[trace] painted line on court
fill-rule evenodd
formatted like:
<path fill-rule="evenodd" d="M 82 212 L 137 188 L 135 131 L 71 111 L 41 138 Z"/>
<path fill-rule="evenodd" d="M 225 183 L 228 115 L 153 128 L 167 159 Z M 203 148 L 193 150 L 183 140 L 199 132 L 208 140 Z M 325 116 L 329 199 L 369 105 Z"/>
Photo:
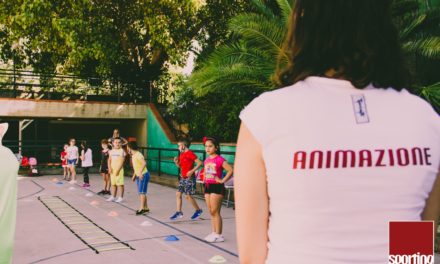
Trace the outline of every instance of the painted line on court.
<path fill-rule="evenodd" d="M 34 193 L 20 197 L 16 200 L 18 200 L 30 197 L 39 193 L 45 190 L 45 188 L 39 184 L 37 183 L 33 180 L 30 181 L 32 182 L 40 188 L 40 190 Z"/>
<path fill-rule="evenodd" d="M 160 220 L 150 216 L 146 215 L 142 215 L 142 216 L 152 220 L 167 227 L 186 235 L 187 236 L 205 244 L 212 247 L 224 252 L 230 255 L 238 258 L 238 254 L 218 246 L 212 243 L 210 243 L 198 237 L 178 228 L 171 225 L 166 222 Z M 121 203 L 114 203 L 132 211 L 135 212 L 136 210 Z M 97 194 L 97 193 L 89 189 L 82 189 L 84 190 L 92 193 Z M 105 201 L 105 197 L 104 197 L 97 195 L 99 197 Z M 75 184 L 79 186 L 81 185 Z"/>

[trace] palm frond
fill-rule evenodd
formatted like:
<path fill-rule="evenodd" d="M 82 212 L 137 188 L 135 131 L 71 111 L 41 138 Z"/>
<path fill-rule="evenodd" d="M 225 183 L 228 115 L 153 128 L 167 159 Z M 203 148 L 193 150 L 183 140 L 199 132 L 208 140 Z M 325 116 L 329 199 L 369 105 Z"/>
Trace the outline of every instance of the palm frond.
<path fill-rule="evenodd" d="M 440 114 L 440 82 L 434 84 L 429 86 L 423 87 L 421 89 L 420 95 L 428 101 L 434 108 L 437 112 L 438 113 Z"/>
<path fill-rule="evenodd" d="M 272 10 L 261 0 L 251 0 L 254 8 L 255 8 L 256 13 L 266 16 L 268 18 L 276 18 L 276 17 Z"/>
<path fill-rule="evenodd" d="M 415 32 L 420 25 L 422 25 L 425 20 L 426 20 L 427 16 L 425 13 L 419 14 L 416 18 L 411 20 L 408 25 L 405 26 L 400 30 L 399 35 L 400 40 L 404 41 L 406 39 L 413 33 Z"/>
<path fill-rule="evenodd" d="M 242 14 L 230 20 L 229 27 L 232 32 L 241 36 L 250 46 L 254 46 L 264 50 L 270 50 L 275 57 L 282 52 L 281 48 L 286 30 L 285 24 L 279 19 L 274 19 L 270 20 L 261 15 L 255 14 Z"/>
<path fill-rule="evenodd" d="M 218 89 L 228 89 L 234 87 L 249 87 L 253 86 L 257 88 L 263 88 L 268 89 L 273 86 L 270 80 L 270 75 L 275 71 L 275 65 L 274 61 L 270 59 L 271 55 L 264 50 L 250 47 L 243 43 L 236 43 L 231 45 L 226 45 L 218 49 L 209 57 L 208 62 L 199 70 L 193 73 L 190 80 L 190 84 L 195 87 L 196 95 L 201 96 Z"/>
<path fill-rule="evenodd" d="M 428 37 L 420 38 L 416 40 L 412 41 L 408 41 L 404 43 L 402 47 L 405 52 L 410 53 L 415 53 L 424 56 L 425 58 L 432 59 L 440 59 L 440 37 L 438 36 L 430 36 Z"/>
<path fill-rule="evenodd" d="M 288 20 L 291 13 L 293 9 L 293 6 L 295 1 L 293 0 L 277 0 L 277 2 L 281 10 L 281 14 L 284 22 L 287 23 Z"/>

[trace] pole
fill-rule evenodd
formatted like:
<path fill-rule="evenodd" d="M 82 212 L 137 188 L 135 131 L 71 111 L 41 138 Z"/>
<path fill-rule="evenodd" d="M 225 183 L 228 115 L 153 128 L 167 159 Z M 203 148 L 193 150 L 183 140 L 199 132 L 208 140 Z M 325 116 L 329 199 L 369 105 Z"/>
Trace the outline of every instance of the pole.
<path fill-rule="evenodd" d="M 149 92 L 150 94 L 149 98 L 149 102 L 152 103 L 152 81 L 149 81 Z"/>
<path fill-rule="evenodd" d="M 17 93 L 16 76 L 16 62 L 15 64 L 16 59 L 15 50 L 13 52 L 13 91 L 14 89 L 13 94 L 15 99 L 17 97 Z"/>
<path fill-rule="evenodd" d="M 22 124 L 23 124 L 22 120 L 19 120 L 19 143 L 18 141 L 19 150 L 18 152 L 21 156 L 22 154 Z"/>

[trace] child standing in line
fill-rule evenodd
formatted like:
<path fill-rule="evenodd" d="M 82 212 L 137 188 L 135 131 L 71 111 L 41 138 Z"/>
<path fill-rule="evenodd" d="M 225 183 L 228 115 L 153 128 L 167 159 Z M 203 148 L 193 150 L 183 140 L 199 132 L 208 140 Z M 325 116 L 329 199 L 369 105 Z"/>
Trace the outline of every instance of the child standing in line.
<path fill-rule="evenodd" d="M 225 192 L 224 183 L 228 181 L 232 175 L 233 171 L 231 166 L 223 157 L 219 155 L 220 147 L 218 140 L 211 137 L 205 137 L 203 140 L 206 152 L 208 155 L 204 162 L 204 167 L 205 201 L 211 215 L 212 233 L 205 237 L 205 241 L 212 243 L 223 242 L 224 238 L 222 234 L 222 218 L 220 214 L 222 202 Z M 227 173 L 223 178 L 223 168 Z"/>
<path fill-rule="evenodd" d="M 60 154 L 60 158 L 62 162 L 63 174 L 63 180 L 65 180 L 69 181 L 70 179 L 70 171 L 67 164 L 67 153 L 66 151 L 68 147 L 68 146 L 67 142 L 63 147 L 63 151 Z"/>
<path fill-rule="evenodd" d="M 185 193 L 187 199 L 192 205 L 196 210 L 190 219 L 194 220 L 198 218 L 203 212 L 200 208 L 195 200 L 195 199 L 191 196 L 195 194 L 196 188 L 196 181 L 194 173 L 202 164 L 202 163 L 193 152 L 189 150 L 190 142 L 186 139 L 178 141 L 179 157 L 174 157 L 174 161 L 177 167 L 181 168 L 181 174 L 179 180 L 178 190 L 176 194 L 177 211 L 170 217 L 170 220 L 175 220 L 183 217 L 182 208 L 182 194 Z M 194 163 L 198 164 L 194 167 Z"/>
<path fill-rule="evenodd" d="M 69 145 L 66 150 L 67 154 L 67 164 L 71 173 L 71 179 L 69 183 L 71 184 L 75 184 L 77 182 L 76 179 L 76 172 L 75 167 L 78 163 L 79 155 L 78 148 L 79 147 L 75 146 L 76 142 L 77 141 L 73 138 L 69 140 Z"/>
<path fill-rule="evenodd" d="M 81 156 L 82 166 L 84 170 L 84 184 L 81 186 L 85 188 L 86 188 L 90 187 L 89 178 L 89 170 L 93 165 L 92 155 L 92 151 L 88 146 L 86 141 L 82 141 L 81 144 L 81 148 L 82 148 L 81 152 Z"/>
<path fill-rule="evenodd" d="M 108 167 L 109 150 L 110 151 L 107 139 L 102 139 L 101 142 L 102 151 L 101 152 L 101 157 L 100 172 L 104 182 L 104 189 L 96 194 L 100 195 L 111 194 L 110 189 L 110 177 Z"/>
<path fill-rule="evenodd" d="M 147 169 L 145 159 L 141 152 L 138 151 L 138 146 L 136 142 L 128 142 L 128 151 L 131 156 L 132 160 L 133 168 L 134 172 L 132 178 L 133 181 L 136 181 L 139 196 L 140 200 L 140 209 L 136 211 L 136 215 L 140 215 L 146 213 L 150 211 L 147 205 L 147 189 L 150 177 L 150 175 Z"/>
<path fill-rule="evenodd" d="M 109 202 L 116 201 L 114 202 L 120 203 L 123 201 L 124 187 L 124 169 L 123 167 L 126 155 L 124 151 L 121 146 L 121 138 L 114 138 L 113 143 L 113 149 L 109 151 L 108 166 L 111 183 L 111 187 L 112 195 L 106 200 Z M 116 200 L 116 196 L 119 190 L 120 195 Z"/>

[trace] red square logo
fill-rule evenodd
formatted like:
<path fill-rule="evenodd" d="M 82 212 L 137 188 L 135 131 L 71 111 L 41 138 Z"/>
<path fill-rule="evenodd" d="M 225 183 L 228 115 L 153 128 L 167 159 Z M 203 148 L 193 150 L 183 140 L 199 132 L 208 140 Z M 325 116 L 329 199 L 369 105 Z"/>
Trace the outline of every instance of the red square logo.
<path fill-rule="evenodd" d="M 389 263 L 396 264 L 429 264 L 434 263 L 434 223 L 431 221 L 420 221 L 416 222 L 389 222 Z"/>

